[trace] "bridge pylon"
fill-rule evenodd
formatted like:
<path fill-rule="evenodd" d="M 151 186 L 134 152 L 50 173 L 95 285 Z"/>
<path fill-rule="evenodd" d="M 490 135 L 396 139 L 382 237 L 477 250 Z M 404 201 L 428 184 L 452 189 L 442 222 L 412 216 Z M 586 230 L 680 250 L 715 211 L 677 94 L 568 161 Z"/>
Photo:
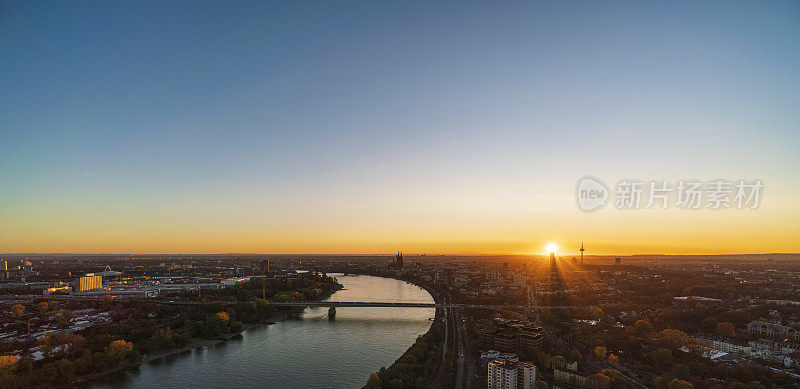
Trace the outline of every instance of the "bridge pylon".
<path fill-rule="evenodd" d="M 330 306 L 329 309 L 328 313 L 328 317 L 329 321 L 331 321 L 335 320 L 336 311 L 336 307 L 334 306 Z"/>

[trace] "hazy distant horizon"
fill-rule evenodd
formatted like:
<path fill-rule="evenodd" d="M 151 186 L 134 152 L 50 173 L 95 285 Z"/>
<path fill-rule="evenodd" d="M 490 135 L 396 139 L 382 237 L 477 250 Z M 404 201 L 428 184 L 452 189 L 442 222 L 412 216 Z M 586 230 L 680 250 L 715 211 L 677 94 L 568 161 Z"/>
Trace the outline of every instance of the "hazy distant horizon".
<path fill-rule="evenodd" d="M 0 257 L 5 256 L 22 256 L 26 255 L 35 256 L 150 256 L 178 256 L 182 255 L 191 256 L 271 256 L 280 257 L 295 256 L 304 257 L 308 256 L 325 257 L 393 257 L 397 253 L 240 253 L 230 252 L 208 253 L 149 253 L 143 252 L 137 253 L 26 253 L 0 253 Z M 621 257 L 625 258 L 636 257 L 736 257 L 783 256 L 800 256 L 800 253 L 733 253 L 711 254 L 624 254 L 605 253 L 601 254 L 584 254 L 584 258 L 606 258 Z M 402 254 L 407 257 L 539 257 L 546 258 L 547 254 L 519 253 L 450 253 L 446 254 L 436 253 L 407 253 Z M 578 257 L 580 253 L 558 253 L 557 257 Z"/>

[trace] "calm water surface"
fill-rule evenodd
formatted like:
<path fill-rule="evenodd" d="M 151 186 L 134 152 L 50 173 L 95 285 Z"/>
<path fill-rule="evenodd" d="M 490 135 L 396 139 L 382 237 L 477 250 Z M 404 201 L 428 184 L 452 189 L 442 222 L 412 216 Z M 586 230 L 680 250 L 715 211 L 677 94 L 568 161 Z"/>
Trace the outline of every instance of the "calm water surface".
<path fill-rule="evenodd" d="M 92 386 L 96 388 L 250 388 L 254 387 L 299 388 L 341 388 L 362 387 L 371 373 L 390 365 L 430 326 L 429 318 L 435 317 L 433 308 L 338 308 L 334 323 L 327 320 L 327 308 L 311 308 L 293 318 L 270 325 L 243 332 L 240 338 L 145 363 L 140 367 Z M 331 296 L 328 301 L 434 302 L 432 298 L 424 289 L 399 280 L 368 276 L 345 276 L 335 275 L 344 288 Z"/>

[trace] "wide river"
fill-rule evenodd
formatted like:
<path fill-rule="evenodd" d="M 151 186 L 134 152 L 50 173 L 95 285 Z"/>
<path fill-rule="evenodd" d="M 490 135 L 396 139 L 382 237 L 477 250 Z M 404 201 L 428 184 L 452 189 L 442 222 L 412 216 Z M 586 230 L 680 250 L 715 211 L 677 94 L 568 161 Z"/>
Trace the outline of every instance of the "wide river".
<path fill-rule="evenodd" d="M 370 375 L 383 367 L 388 367 L 415 341 L 416 337 L 426 332 L 435 313 L 433 308 L 338 308 L 334 322 L 327 319 L 327 308 L 308 308 L 303 313 L 269 326 L 265 325 L 243 332 L 240 338 L 147 362 L 140 367 L 91 386 L 98 388 L 252 388 L 263 387 L 286 388 L 347 388 L 362 387 Z M 421 288 L 399 280 L 368 276 L 345 276 L 336 273 L 336 278 L 344 287 L 325 301 L 433 302 L 431 295 Z"/>

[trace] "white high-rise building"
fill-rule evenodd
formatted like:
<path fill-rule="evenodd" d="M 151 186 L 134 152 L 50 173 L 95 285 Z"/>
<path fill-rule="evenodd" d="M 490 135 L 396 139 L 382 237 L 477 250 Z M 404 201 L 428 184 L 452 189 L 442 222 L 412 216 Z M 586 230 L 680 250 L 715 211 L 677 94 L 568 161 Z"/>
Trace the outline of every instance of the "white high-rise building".
<path fill-rule="evenodd" d="M 508 360 L 502 361 L 496 360 L 488 363 L 488 377 L 487 381 L 488 389 L 517 389 L 517 371 L 518 365 L 516 362 Z"/>
<path fill-rule="evenodd" d="M 535 388 L 536 374 L 536 367 L 533 363 L 527 362 L 521 362 L 518 366 L 518 372 L 517 370 L 518 380 L 518 389 L 531 389 Z"/>

